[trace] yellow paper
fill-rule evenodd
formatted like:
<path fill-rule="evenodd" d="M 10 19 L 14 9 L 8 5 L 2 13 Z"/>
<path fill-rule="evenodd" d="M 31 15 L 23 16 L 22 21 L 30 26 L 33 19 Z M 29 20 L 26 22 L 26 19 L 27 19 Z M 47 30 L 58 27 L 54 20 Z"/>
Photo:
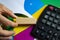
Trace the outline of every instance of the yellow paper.
<path fill-rule="evenodd" d="M 35 19 L 38 19 L 41 14 L 46 7 L 48 5 L 46 5 L 44 6 L 32 15 Z"/>

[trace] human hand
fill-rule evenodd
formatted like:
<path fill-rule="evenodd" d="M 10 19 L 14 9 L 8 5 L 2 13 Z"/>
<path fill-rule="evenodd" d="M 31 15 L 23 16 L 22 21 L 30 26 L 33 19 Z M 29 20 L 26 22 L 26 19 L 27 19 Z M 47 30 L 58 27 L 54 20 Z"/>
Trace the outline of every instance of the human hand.
<path fill-rule="evenodd" d="M 13 27 L 18 26 L 18 24 L 13 22 L 9 20 L 5 17 L 2 15 L 10 16 L 14 18 L 18 17 L 14 15 L 12 11 L 5 7 L 4 5 L 0 4 L 0 23 L 4 25 L 5 26 L 12 26 Z M 4 30 L 0 25 L 0 35 L 1 35 L 0 39 L 5 40 L 5 39 L 9 39 L 12 34 L 14 34 L 14 32 L 12 31 Z"/>

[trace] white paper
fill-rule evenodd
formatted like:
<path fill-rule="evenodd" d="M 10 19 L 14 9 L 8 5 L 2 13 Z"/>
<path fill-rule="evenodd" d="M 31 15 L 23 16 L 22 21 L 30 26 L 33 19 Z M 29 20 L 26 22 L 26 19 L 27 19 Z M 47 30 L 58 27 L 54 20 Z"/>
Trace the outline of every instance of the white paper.
<path fill-rule="evenodd" d="M 0 0 L 0 3 L 4 4 L 4 5 L 15 13 L 21 13 L 27 15 L 28 17 L 32 17 L 28 12 L 24 10 L 24 1 L 26 0 Z"/>

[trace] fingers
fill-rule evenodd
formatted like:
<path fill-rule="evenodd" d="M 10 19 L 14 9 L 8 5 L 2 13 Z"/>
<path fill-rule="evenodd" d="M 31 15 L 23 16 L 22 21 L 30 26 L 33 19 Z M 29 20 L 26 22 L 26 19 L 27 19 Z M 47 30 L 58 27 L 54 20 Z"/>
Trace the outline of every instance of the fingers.
<path fill-rule="evenodd" d="M 1 30 L 0 32 L 0 36 L 4 37 L 8 37 L 13 35 L 15 33 L 13 31 Z"/>
<path fill-rule="evenodd" d="M 4 5 L 0 4 L 0 12 L 2 12 L 3 11 L 2 6 Z"/>
<path fill-rule="evenodd" d="M 2 10 L 10 16 L 14 18 L 18 17 L 17 16 L 13 14 L 13 12 L 6 7 L 4 5 L 0 4 L 0 9 Z"/>
<path fill-rule="evenodd" d="M 9 40 L 13 37 L 11 36 L 15 33 L 13 31 L 9 31 L 1 29 L 2 27 L 0 25 L 0 40 Z"/>
<path fill-rule="evenodd" d="M 13 14 L 13 12 L 4 6 L 3 8 L 4 12 L 5 12 L 10 16 L 14 18 L 18 17 L 17 16 Z"/>
<path fill-rule="evenodd" d="M 6 18 L 0 14 L 0 21 L 3 25 L 8 26 L 12 26 L 13 27 L 18 26 L 18 24 L 11 21 Z"/>
<path fill-rule="evenodd" d="M 0 26 L 0 30 L 2 30 L 1 25 Z"/>
<path fill-rule="evenodd" d="M 0 40 L 8 40 L 12 38 L 13 37 L 0 37 Z"/>

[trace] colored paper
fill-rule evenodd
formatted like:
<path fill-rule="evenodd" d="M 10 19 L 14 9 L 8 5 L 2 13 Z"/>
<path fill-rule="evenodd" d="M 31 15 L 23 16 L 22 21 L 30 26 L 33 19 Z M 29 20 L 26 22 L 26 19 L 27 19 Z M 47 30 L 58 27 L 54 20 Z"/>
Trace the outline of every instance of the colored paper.
<path fill-rule="evenodd" d="M 32 15 L 33 14 L 43 6 L 45 5 L 40 1 L 42 0 L 25 0 L 24 7 L 24 8 L 28 13 Z"/>
<path fill-rule="evenodd" d="M 13 40 L 34 40 L 34 38 L 35 37 L 31 36 L 31 33 L 33 26 L 31 26 L 22 32 L 18 34 L 14 37 L 15 39 Z"/>
<path fill-rule="evenodd" d="M 31 35 L 32 28 L 35 26 L 28 26 L 30 27 L 25 30 L 21 32 L 14 36 L 14 40 L 34 40 L 34 37 L 32 36 Z M 35 19 L 39 19 L 38 18 L 43 10 L 44 10 L 47 5 L 44 6 L 35 13 L 32 15 Z M 38 14 L 38 15 L 37 16 L 37 14 Z M 22 27 L 22 29 L 23 29 L 23 28 Z M 16 28 L 16 30 L 17 30 L 17 29 Z"/>
<path fill-rule="evenodd" d="M 50 4 L 60 8 L 60 0 L 40 0 L 45 4 Z"/>

